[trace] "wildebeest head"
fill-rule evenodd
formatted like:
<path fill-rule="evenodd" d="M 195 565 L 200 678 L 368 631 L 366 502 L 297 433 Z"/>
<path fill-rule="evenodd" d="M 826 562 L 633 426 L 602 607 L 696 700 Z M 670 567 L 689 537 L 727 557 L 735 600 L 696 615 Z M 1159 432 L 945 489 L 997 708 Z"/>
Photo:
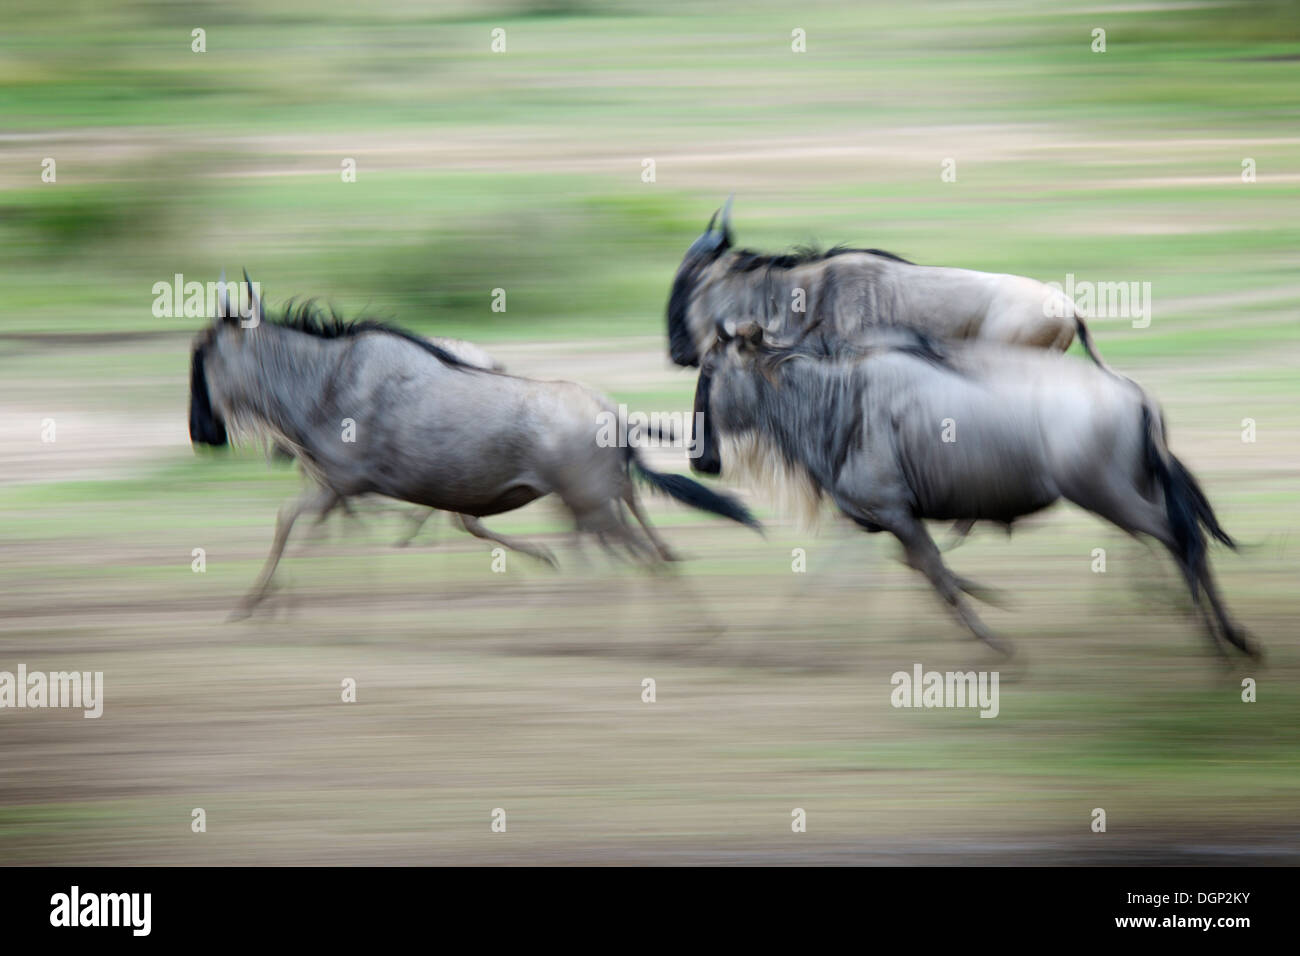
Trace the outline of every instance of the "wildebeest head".
<path fill-rule="evenodd" d="M 190 385 L 189 428 L 192 443 L 220 447 L 227 445 L 228 436 L 224 421 L 213 408 L 206 377 L 205 364 L 210 343 L 201 341 L 211 333 L 209 329 L 200 336 L 200 341 L 196 341 L 191 360 Z"/>
<path fill-rule="evenodd" d="M 691 321 L 699 321 L 703 317 L 691 315 L 691 299 L 701 272 L 732 246 L 730 215 L 733 197 L 729 197 L 722 209 L 713 213 L 704 232 L 689 247 L 675 277 L 667 310 L 670 355 L 675 363 L 685 366 L 697 366 L 700 360 L 695 333 L 690 327 Z"/>
<path fill-rule="evenodd" d="M 693 467 L 717 475 L 725 469 L 727 478 L 763 491 L 807 528 L 817 523 L 823 497 L 822 487 L 808 463 L 817 460 L 820 447 L 826 444 L 824 430 L 827 411 L 819 396 L 809 394 L 807 376 L 790 377 L 788 362 L 812 358 L 809 352 L 796 344 L 775 337 L 759 323 L 747 318 L 731 334 L 722 322 L 715 328 L 715 339 L 702 360 L 695 410 L 702 427 Z"/>
<path fill-rule="evenodd" d="M 232 306 L 229 292 L 234 283 L 227 283 L 224 270 L 217 285 L 216 311 L 212 324 L 196 337 L 191 357 L 189 425 L 192 444 L 222 447 L 228 445 L 229 437 L 225 421 L 214 398 L 209 382 L 212 363 L 220 363 L 220 350 L 234 344 L 240 335 L 243 316 Z M 260 320 L 261 302 L 246 271 L 244 279 L 252 316 Z"/>
<path fill-rule="evenodd" d="M 733 335 L 722 322 L 717 325 L 715 341 L 701 363 L 694 404 L 694 421 L 702 422 L 701 432 L 693 437 L 696 454 L 691 460 L 693 469 L 706 474 L 720 474 L 722 465 L 718 432 L 735 433 L 752 429 L 755 423 L 754 411 L 758 395 L 753 378 L 749 373 L 760 356 L 765 353 L 763 328 L 756 322 L 744 322 Z"/>

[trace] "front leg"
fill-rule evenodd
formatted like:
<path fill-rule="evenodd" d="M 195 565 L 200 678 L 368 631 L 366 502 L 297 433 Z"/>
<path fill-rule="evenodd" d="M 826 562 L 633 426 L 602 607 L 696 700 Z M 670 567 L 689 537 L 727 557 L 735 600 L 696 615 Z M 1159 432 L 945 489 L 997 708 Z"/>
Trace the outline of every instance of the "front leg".
<path fill-rule="evenodd" d="M 282 507 L 278 519 L 272 547 L 257 581 L 231 616 L 232 620 L 247 617 L 261 600 L 265 597 L 295 522 L 304 513 L 316 511 L 323 517 L 343 499 L 331 489 L 320 488 L 309 492 Z"/>
<path fill-rule="evenodd" d="M 396 547 L 405 547 L 411 544 L 420 532 L 427 521 L 437 513 L 435 509 L 418 509 L 406 515 L 411 526 L 407 535 L 396 543 Z"/>
<path fill-rule="evenodd" d="M 498 543 L 510 549 L 518 551 L 548 564 L 553 568 L 559 568 L 556 560 L 550 550 L 542 546 L 530 544 L 519 539 L 497 534 L 486 528 L 477 517 L 461 514 L 455 517 L 465 531 L 477 537 Z"/>
<path fill-rule="evenodd" d="M 903 544 L 908 565 L 923 573 L 954 614 L 975 637 L 1005 656 L 1011 656 L 1012 648 L 992 634 L 967 602 L 962 591 L 976 586 L 954 574 L 943 563 L 941 553 L 921 521 L 901 508 L 887 513 L 872 514 L 871 518 L 893 534 Z"/>

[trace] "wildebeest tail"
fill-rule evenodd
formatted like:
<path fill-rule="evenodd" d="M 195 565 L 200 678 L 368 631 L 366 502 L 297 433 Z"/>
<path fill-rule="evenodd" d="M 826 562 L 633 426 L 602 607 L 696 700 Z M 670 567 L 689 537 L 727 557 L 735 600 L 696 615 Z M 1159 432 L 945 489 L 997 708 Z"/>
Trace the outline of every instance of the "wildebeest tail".
<path fill-rule="evenodd" d="M 1109 372 L 1114 372 L 1100 355 L 1092 338 L 1089 328 L 1076 307 L 1074 311 L 1074 319 L 1076 327 L 1076 332 L 1082 346 L 1093 361 L 1101 368 Z"/>
<path fill-rule="evenodd" d="M 1165 445 L 1163 423 L 1149 402 L 1144 402 L 1142 409 L 1147 465 L 1161 485 L 1164 495 L 1166 511 L 1175 541 L 1176 552 L 1182 560 L 1186 569 L 1196 568 L 1203 559 L 1206 548 L 1205 530 L 1221 542 L 1235 549 L 1236 544 L 1219 523 L 1211 505 L 1195 478 Z M 1196 578 L 1191 575 L 1192 590 L 1196 592 Z"/>
<path fill-rule="evenodd" d="M 657 472 L 647 467 L 639 458 L 633 449 L 628 448 L 629 469 L 655 489 L 668 495 L 689 506 L 731 519 L 761 532 L 761 525 L 741 502 L 731 496 L 713 491 L 699 482 L 682 475 Z"/>

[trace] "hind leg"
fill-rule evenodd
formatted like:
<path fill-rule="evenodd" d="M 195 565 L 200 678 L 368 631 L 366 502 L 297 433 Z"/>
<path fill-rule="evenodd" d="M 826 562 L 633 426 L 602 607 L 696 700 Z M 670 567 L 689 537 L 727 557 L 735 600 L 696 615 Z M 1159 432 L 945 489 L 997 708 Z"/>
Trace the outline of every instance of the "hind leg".
<path fill-rule="evenodd" d="M 634 517 L 646 533 L 662 560 L 670 562 L 680 560 L 667 544 L 657 533 L 649 521 L 636 495 L 634 486 L 629 482 L 624 486 L 623 499 Z"/>
<path fill-rule="evenodd" d="M 1183 562 L 1175 553 L 1175 557 L 1190 582 L 1194 579 L 1219 625 L 1219 631 L 1223 638 L 1239 650 L 1251 657 L 1257 659 L 1261 656 L 1258 646 L 1250 640 L 1244 629 L 1233 620 L 1220 596 L 1206 556 L 1202 554 L 1194 566 L 1190 568 L 1183 567 Z M 1209 615 L 1202 607 L 1208 627 L 1210 626 Z M 1197 585 L 1190 585 L 1195 595 Z"/>
<path fill-rule="evenodd" d="M 591 493 L 580 496 L 561 494 L 562 500 L 573 516 L 577 535 L 590 534 L 611 557 L 622 559 L 615 545 L 620 546 L 637 562 L 654 564 L 661 561 L 660 553 L 642 538 L 628 522 L 623 509 L 623 488 L 627 488 L 624 475 L 618 483 L 609 488 L 609 497 L 603 496 L 604 487 L 593 489 Z"/>
<path fill-rule="evenodd" d="M 620 504 L 616 502 L 612 504 L 615 518 L 610 530 L 612 538 L 622 544 L 635 561 L 654 567 L 669 559 L 664 558 L 658 544 L 652 537 L 649 544 L 627 519 Z"/>
<path fill-rule="evenodd" d="M 1181 551 L 1164 507 L 1142 496 L 1138 489 L 1113 482 L 1105 482 L 1080 493 L 1067 492 L 1065 497 L 1109 521 L 1130 534 L 1147 534 L 1159 541 L 1169 551 L 1184 576 L 1195 607 L 1204 622 L 1209 639 L 1218 652 L 1227 655 L 1220 636 L 1244 652 L 1253 655 L 1257 653 L 1246 639 L 1241 630 L 1230 618 L 1219 596 L 1204 554 L 1193 564 L 1189 564 Z"/>
<path fill-rule="evenodd" d="M 460 513 L 456 519 L 463 529 L 476 537 L 495 542 L 549 564 L 553 568 L 559 567 L 551 551 L 543 546 L 530 544 L 519 539 L 498 534 L 487 529 L 478 518 Z"/>

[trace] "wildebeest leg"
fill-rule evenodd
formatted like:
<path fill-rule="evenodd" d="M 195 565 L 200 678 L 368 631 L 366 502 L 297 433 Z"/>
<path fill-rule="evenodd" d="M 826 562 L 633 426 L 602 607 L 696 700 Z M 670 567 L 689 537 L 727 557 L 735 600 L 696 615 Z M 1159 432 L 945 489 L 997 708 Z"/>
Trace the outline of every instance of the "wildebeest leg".
<path fill-rule="evenodd" d="M 1012 650 L 1006 644 L 992 635 L 964 598 L 959 580 L 943 563 L 940 551 L 920 521 L 909 515 L 879 521 L 900 540 L 904 547 L 908 564 L 926 575 L 935 589 L 962 623 L 979 639 L 1002 654 L 1010 656 Z"/>
<path fill-rule="evenodd" d="M 627 520 L 619 501 L 615 499 L 608 502 L 607 509 L 601 509 L 605 514 L 595 520 L 594 532 L 598 542 L 606 552 L 616 559 L 621 559 L 622 555 L 615 549 L 614 544 L 621 545 L 634 562 L 655 567 L 663 562 L 658 551 L 641 537 Z"/>
<path fill-rule="evenodd" d="M 663 550 L 652 535 L 649 544 L 627 519 L 620 507 L 616 505 L 618 515 L 614 533 L 635 560 L 642 562 L 652 567 L 658 567 L 672 558 L 664 556 Z"/>
<path fill-rule="evenodd" d="M 1220 597 L 1206 557 L 1202 554 L 1197 568 L 1193 569 L 1197 576 L 1201 590 L 1218 620 L 1222 634 L 1231 644 L 1251 657 L 1257 659 L 1261 656 L 1258 646 L 1248 638 L 1246 631 L 1232 619 Z"/>
<path fill-rule="evenodd" d="M 965 519 L 955 522 L 952 528 L 952 532 L 946 547 L 944 550 L 950 550 L 962 543 L 971 532 L 976 522 L 976 519 Z"/>
<path fill-rule="evenodd" d="M 552 553 L 543 546 L 530 544 L 519 539 L 498 534 L 487 529 L 476 516 L 457 514 L 455 519 L 465 531 L 476 537 L 498 543 L 512 550 L 518 551 L 548 564 L 553 568 L 559 567 Z"/>
<path fill-rule="evenodd" d="M 232 619 L 246 617 L 265 596 L 272 577 L 277 567 L 294 524 L 302 514 L 311 511 L 318 511 L 321 516 L 326 515 L 343 499 L 330 489 L 321 488 L 307 493 L 282 507 L 278 519 L 272 547 L 257 581 L 238 607 L 232 614 Z"/>
<path fill-rule="evenodd" d="M 957 586 L 964 592 L 987 604 L 1004 609 L 1009 606 L 1009 599 L 1006 593 L 996 588 L 983 585 L 956 574 L 952 574 L 953 579 Z"/>
<path fill-rule="evenodd" d="M 411 526 L 407 535 L 396 543 L 396 547 L 406 547 L 413 541 L 420 532 L 427 521 L 437 513 L 436 509 L 421 509 L 407 514 L 406 517 Z"/>
<path fill-rule="evenodd" d="M 1255 656 L 1258 651 L 1227 613 L 1209 569 L 1206 556 L 1202 554 L 1194 565 L 1189 565 L 1180 549 L 1164 508 L 1144 498 L 1134 488 L 1106 483 L 1078 493 L 1067 493 L 1067 497 L 1131 534 L 1144 533 L 1156 539 L 1168 549 L 1183 574 L 1196 607 L 1203 620 L 1212 643 L 1219 652 L 1226 655 L 1220 636 L 1245 653 Z"/>
<path fill-rule="evenodd" d="M 630 481 L 625 486 L 623 493 L 623 499 L 638 522 L 645 531 L 663 561 L 676 561 L 680 559 L 657 533 L 649 521 L 636 495 L 635 489 Z"/>

